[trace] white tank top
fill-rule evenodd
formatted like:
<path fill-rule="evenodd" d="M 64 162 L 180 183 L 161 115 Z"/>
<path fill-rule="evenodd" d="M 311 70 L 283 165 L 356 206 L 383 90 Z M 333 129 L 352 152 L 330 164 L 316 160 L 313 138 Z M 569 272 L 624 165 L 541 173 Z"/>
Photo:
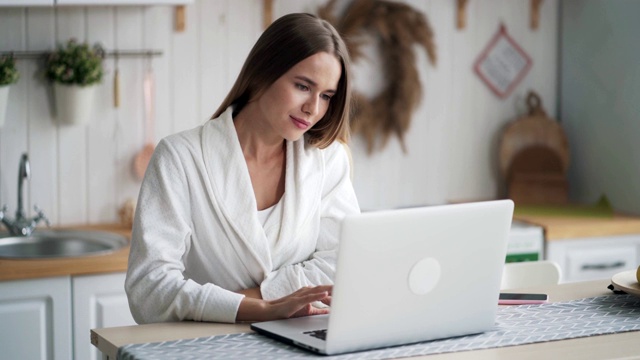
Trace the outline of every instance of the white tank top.
<path fill-rule="evenodd" d="M 273 206 L 263 210 L 258 210 L 258 218 L 264 230 L 268 240 L 270 248 L 273 250 L 278 239 L 282 220 L 283 210 L 283 200 L 284 196 L 283 195 L 279 202 Z"/>

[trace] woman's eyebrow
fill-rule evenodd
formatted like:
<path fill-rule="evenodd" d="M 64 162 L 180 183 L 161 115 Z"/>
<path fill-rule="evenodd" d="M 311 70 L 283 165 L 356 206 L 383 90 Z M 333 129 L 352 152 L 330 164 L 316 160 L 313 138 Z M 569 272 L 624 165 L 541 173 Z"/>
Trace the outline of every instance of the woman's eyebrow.
<path fill-rule="evenodd" d="M 305 76 L 301 75 L 298 75 L 294 77 L 296 78 L 296 79 L 304 81 L 313 86 L 317 86 L 317 83 L 312 80 L 309 78 Z"/>
<path fill-rule="evenodd" d="M 301 75 L 298 75 L 294 77 L 297 78 L 295 79 L 301 80 L 307 83 L 313 87 L 317 87 L 317 83 L 309 78 L 305 76 Z M 336 91 L 334 90 L 327 90 L 324 92 L 331 93 L 336 93 Z"/>

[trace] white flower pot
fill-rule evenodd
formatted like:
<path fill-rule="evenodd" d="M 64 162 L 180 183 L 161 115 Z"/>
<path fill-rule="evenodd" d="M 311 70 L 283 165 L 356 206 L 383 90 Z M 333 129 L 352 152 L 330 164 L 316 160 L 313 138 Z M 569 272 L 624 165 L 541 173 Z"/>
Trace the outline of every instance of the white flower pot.
<path fill-rule="evenodd" d="M 0 129 L 4 124 L 5 122 L 8 105 L 8 98 L 10 85 L 3 85 L 5 86 L 0 86 Z"/>
<path fill-rule="evenodd" d="M 88 123 L 91 117 L 96 86 L 89 86 L 67 85 L 56 83 L 54 85 L 54 92 L 56 108 L 56 118 L 59 124 L 70 125 L 76 125 Z"/>

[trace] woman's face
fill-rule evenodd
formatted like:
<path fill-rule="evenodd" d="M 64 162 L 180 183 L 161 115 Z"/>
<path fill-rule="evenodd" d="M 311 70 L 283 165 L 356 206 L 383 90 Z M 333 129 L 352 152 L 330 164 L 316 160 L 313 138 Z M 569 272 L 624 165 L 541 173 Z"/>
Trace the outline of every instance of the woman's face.
<path fill-rule="evenodd" d="M 293 141 L 298 140 L 304 133 L 315 125 L 325 114 L 329 106 L 332 96 L 336 93 L 341 74 L 341 65 L 339 61 L 334 55 L 324 52 L 320 52 L 305 59 L 294 66 L 271 85 L 257 100 L 260 111 L 265 116 L 266 124 L 274 133 L 285 139 Z"/>

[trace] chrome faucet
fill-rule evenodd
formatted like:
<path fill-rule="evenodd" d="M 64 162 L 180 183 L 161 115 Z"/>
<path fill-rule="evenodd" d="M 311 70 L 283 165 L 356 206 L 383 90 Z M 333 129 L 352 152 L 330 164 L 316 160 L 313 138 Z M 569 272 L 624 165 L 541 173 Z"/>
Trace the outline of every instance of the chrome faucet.
<path fill-rule="evenodd" d="M 44 221 L 48 226 L 50 225 L 49 221 L 41 209 L 36 206 L 33 207 L 37 214 L 34 218 L 26 218 L 23 206 L 23 187 L 24 181 L 30 179 L 30 167 L 27 153 L 23 153 L 20 160 L 18 175 L 18 202 L 15 214 L 15 218 L 12 220 L 6 216 L 7 208 L 5 204 L 0 211 L 0 220 L 12 236 L 28 236 L 33 232 L 40 221 Z"/>

